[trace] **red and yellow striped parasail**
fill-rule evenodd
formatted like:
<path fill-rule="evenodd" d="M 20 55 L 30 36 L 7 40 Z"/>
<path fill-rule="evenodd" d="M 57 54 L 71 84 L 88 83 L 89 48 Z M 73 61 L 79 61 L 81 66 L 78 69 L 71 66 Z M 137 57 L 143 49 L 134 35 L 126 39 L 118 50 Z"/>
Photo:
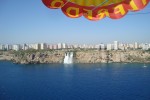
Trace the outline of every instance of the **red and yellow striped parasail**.
<path fill-rule="evenodd" d="M 87 19 L 97 21 L 95 20 L 100 20 L 106 17 L 109 17 L 113 19 L 117 19 L 121 18 L 126 15 L 129 11 L 138 11 L 143 9 L 147 6 L 150 1 L 150 0 L 42 0 L 42 1 L 47 7 L 52 9 L 56 9 L 60 8 L 65 15 L 72 18 L 77 18 L 83 16 Z"/>

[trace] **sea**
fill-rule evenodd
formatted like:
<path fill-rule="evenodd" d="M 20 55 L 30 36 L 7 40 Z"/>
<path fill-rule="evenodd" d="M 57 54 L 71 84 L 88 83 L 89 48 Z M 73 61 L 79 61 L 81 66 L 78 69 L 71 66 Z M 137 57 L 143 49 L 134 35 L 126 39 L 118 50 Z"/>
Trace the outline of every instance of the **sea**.
<path fill-rule="evenodd" d="M 33 64 L 27 65 L 15 64 L 11 62 L 7 61 L 0 61 L 0 100 L 150 100 L 150 64 L 130 63 L 118 63 L 96 64 L 67 64 L 69 65 L 61 64 Z"/>

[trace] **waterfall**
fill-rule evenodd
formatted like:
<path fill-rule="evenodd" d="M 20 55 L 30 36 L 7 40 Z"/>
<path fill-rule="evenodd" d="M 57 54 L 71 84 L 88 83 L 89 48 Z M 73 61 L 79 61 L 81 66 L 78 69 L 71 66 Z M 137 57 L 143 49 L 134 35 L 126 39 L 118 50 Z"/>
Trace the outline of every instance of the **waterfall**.
<path fill-rule="evenodd" d="M 73 62 L 73 52 L 67 52 L 66 54 L 65 52 L 64 64 L 72 64 Z"/>

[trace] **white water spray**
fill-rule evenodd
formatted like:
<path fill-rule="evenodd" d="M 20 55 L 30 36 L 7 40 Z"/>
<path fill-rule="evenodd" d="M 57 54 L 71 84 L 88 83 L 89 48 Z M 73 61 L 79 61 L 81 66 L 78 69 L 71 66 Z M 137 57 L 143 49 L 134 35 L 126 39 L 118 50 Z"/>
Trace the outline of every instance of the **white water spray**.
<path fill-rule="evenodd" d="M 66 54 L 65 52 L 64 64 L 72 64 L 73 62 L 73 52 L 67 52 Z"/>

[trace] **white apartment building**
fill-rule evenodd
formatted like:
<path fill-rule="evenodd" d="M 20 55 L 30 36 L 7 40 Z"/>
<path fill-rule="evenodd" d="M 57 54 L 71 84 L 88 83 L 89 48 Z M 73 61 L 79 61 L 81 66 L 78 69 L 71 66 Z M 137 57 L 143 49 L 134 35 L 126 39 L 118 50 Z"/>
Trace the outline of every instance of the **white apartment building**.
<path fill-rule="evenodd" d="M 12 50 L 12 45 L 8 45 L 8 50 Z"/>
<path fill-rule="evenodd" d="M 72 49 L 75 47 L 73 45 L 69 45 L 69 48 Z"/>
<path fill-rule="evenodd" d="M 52 44 L 50 44 L 49 46 L 48 44 L 48 49 L 52 49 L 50 50 L 54 49 Z"/>
<path fill-rule="evenodd" d="M 73 47 L 75 48 L 79 48 L 79 45 L 78 44 L 74 44 Z"/>
<path fill-rule="evenodd" d="M 134 44 L 134 49 L 138 49 L 139 47 L 139 45 L 136 41 Z"/>
<path fill-rule="evenodd" d="M 72 45 L 67 45 L 68 50 L 69 49 L 73 49 L 75 47 Z"/>
<path fill-rule="evenodd" d="M 148 44 L 146 43 L 142 45 L 142 50 L 148 50 L 150 48 Z"/>
<path fill-rule="evenodd" d="M 86 49 L 90 47 L 86 44 L 83 44 L 81 47 Z"/>
<path fill-rule="evenodd" d="M 96 47 L 93 45 L 89 45 L 88 48 L 90 49 L 94 49 Z"/>
<path fill-rule="evenodd" d="M 100 45 L 100 49 L 103 50 L 105 49 L 105 44 L 101 43 L 102 44 L 98 44 Z"/>
<path fill-rule="evenodd" d="M 119 42 L 118 41 L 114 41 L 114 50 L 118 50 L 119 49 L 118 45 L 119 47 Z"/>
<path fill-rule="evenodd" d="M 134 44 L 129 44 L 129 48 L 132 49 L 134 49 Z"/>
<path fill-rule="evenodd" d="M 28 45 L 29 49 L 33 49 L 37 50 L 40 49 L 40 44 L 36 43 L 38 44 L 30 44 Z"/>
<path fill-rule="evenodd" d="M 12 50 L 18 51 L 19 49 L 20 51 L 20 46 L 21 45 L 17 44 L 12 46 Z"/>
<path fill-rule="evenodd" d="M 56 45 L 53 45 L 53 49 L 58 49 L 58 45 L 54 44 Z"/>
<path fill-rule="evenodd" d="M 62 46 L 62 48 L 67 49 L 65 48 L 69 48 L 68 47 L 66 43 L 63 43 Z"/>
<path fill-rule="evenodd" d="M 5 44 L 5 45 L 0 44 L 0 50 L 12 50 L 12 45 Z"/>
<path fill-rule="evenodd" d="M 24 50 L 28 50 L 29 48 L 27 44 L 23 44 L 22 49 Z"/>
<path fill-rule="evenodd" d="M 99 45 L 95 45 L 95 48 L 100 50 L 101 46 L 98 44 Z"/>
<path fill-rule="evenodd" d="M 107 50 L 112 50 L 113 49 L 113 45 L 111 44 L 107 44 Z"/>
<path fill-rule="evenodd" d="M 62 47 L 62 43 L 58 43 L 58 49 L 62 49 L 63 45 Z"/>
<path fill-rule="evenodd" d="M 47 44 L 45 43 L 41 43 L 40 45 L 40 49 L 43 50 L 47 49 Z"/>
<path fill-rule="evenodd" d="M 5 46 L 1 44 L 0 45 L 0 50 L 4 50 L 5 48 Z"/>
<path fill-rule="evenodd" d="M 119 47 L 117 47 L 121 50 L 125 50 L 125 44 L 121 43 L 119 43 Z"/>

